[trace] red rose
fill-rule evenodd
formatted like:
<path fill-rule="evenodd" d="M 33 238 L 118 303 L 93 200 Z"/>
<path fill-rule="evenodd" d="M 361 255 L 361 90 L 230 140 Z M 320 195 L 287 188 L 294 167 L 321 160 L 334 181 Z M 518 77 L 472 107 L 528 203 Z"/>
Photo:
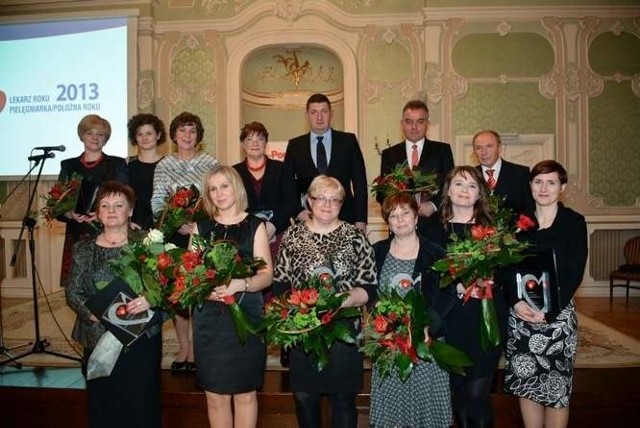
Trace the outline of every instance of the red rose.
<path fill-rule="evenodd" d="M 517 229 L 520 231 L 526 231 L 530 229 L 535 226 L 535 222 L 530 218 L 524 214 L 520 214 L 518 219 L 516 223 Z"/>
<path fill-rule="evenodd" d="M 200 258 L 201 254 L 199 251 L 189 251 L 182 254 L 181 259 L 183 265 L 186 270 L 190 272 L 202 263 Z"/>
<path fill-rule="evenodd" d="M 234 295 L 224 296 L 223 300 L 226 305 L 230 305 L 236 303 Z"/>
<path fill-rule="evenodd" d="M 184 291 L 184 290 L 186 286 L 186 279 L 184 276 L 180 276 L 175 279 L 175 290 L 180 292 Z"/>
<path fill-rule="evenodd" d="M 395 312 L 391 312 L 388 317 L 391 322 L 393 322 L 397 321 L 398 317 L 398 314 Z"/>
<path fill-rule="evenodd" d="M 317 301 L 319 294 L 316 289 L 306 289 L 301 291 L 301 299 L 303 303 L 309 306 L 315 305 Z"/>
<path fill-rule="evenodd" d="M 214 280 L 216 276 L 216 271 L 213 269 L 210 268 L 205 271 L 205 275 L 206 279 L 210 280 Z"/>
<path fill-rule="evenodd" d="M 321 323 L 324 324 L 328 324 L 331 320 L 334 314 L 330 311 L 331 312 L 328 312 L 321 317 Z"/>
<path fill-rule="evenodd" d="M 63 192 L 62 191 L 58 185 L 54 185 L 49 192 L 49 194 L 55 201 L 59 200 Z"/>
<path fill-rule="evenodd" d="M 189 202 L 192 197 L 192 192 L 188 189 L 182 188 L 177 190 L 170 202 L 170 206 L 174 208 L 183 208 L 188 206 Z"/>
<path fill-rule="evenodd" d="M 493 226 L 488 226 L 484 228 L 485 236 L 485 237 L 489 237 L 493 235 L 497 232 L 496 228 Z"/>
<path fill-rule="evenodd" d="M 162 271 L 169 267 L 172 263 L 172 259 L 167 253 L 163 252 L 164 253 L 159 254 L 157 258 L 157 265 L 158 269 Z"/>
<path fill-rule="evenodd" d="M 472 238 L 478 240 L 482 240 L 485 236 L 485 227 L 481 225 L 473 225 L 475 226 L 471 226 L 470 231 Z"/>
<path fill-rule="evenodd" d="M 373 325 L 374 330 L 378 333 L 382 334 L 386 332 L 389 326 L 389 322 L 385 317 L 381 315 L 377 315 L 374 320 Z"/>
<path fill-rule="evenodd" d="M 293 305 L 298 306 L 301 304 L 302 300 L 300 292 L 301 291 L 295 290 L 293 291 L 292 291 L 288 299 L 287 298 L 288 303 L 292 304 Z"/>
<path fill-rule="evenodd" d="M 193 286 L 198 286 L 202 283 L 201 282 L 200 278 L 194 276 L 191 282 Z"/>

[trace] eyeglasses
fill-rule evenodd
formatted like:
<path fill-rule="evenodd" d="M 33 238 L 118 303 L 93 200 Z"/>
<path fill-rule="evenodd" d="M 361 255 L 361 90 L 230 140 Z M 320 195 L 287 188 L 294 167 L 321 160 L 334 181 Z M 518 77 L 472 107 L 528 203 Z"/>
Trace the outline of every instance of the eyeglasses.
<path fill-rule="evenodd" d="M 337 206 L 341 204 L 342 203 L 342 199 L 336 198 L 328 198 L 324 196 L 311 196 L 308 198 L 315 202 L 316 201 L 323 204 L 327 204 L 327 203 L 332 206 Z"/>

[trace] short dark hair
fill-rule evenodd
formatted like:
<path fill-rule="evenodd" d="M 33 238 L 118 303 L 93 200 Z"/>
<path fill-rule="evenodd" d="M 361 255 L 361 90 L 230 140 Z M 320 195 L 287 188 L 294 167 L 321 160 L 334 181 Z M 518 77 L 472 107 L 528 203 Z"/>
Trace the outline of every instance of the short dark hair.
<path fill-rule="evenodd" d="M 424 110 L 427 114 L 428 115 L 429 114 L 429 110 L 425 102 L 421 100 L 409 100 L 404 106 L 402 112 L 403 113 L 408 110 Z"/>
<path fill-rule="evenodd" d="M 260 135 L 264 136 L 266 142 L 268 139 L 268 132 L 266 128 L 262 123 L 255 121 L 244 125 L 240 133 L 240 142 L 242 142 L 249 136 L 253 134 Z"/>
<path fill-rule="evenodd" d="M 174 117 L 170 124 L 170 137 L 172 142 L 176 143 L 176 133 L 178 128 L 186 125 L 191 126 L 195 126 L 197 134 L 197 142 L 199 143 L 203 140 L 204 134 L 204 129 L 200 117 L 194 114 L 185 111 Z"/>
<path fill-rule="evenodd" d="M 106 182 L 102 184 L 98 192 L 96 200 L 98 201 L 97 206 L 99 206 L 99 202 L 105 198 L 109 196 L 116 195 L 123 195 L 129 204 L 132 209 L 135 204 L 136 200 L 135 191 L 129 186 L 121 182 L 115 180 L 111 180 Z"/>
<path fill-rule="evenodd" d="M 329 99 L 326 95 L 319 93 L 315 93 L 309 97 L 306 103 L 306 110 L 308 111 L 311 103 L 326 103 L 331 111 L 331 103 Z"/>
<path fill-rule="evenodd" d="M 159 136 L 157 141 L 157 145 L 163 144 L 166 140 L 166 133 L 164 123 L 155 115 L 146 113 L 142 113 L 133 116 L 128 122 L 127 126 L 128 128 L 128 136 L 132 145 L 137 146 L 136 135 L 139 128 L 145 125 L 151 125 Z"/>
<path fill-rule="evenodd" d="M 408 206 L 413 212 L 417 217 L 419 208 L 415 197 L 407 192 L 400 192 L 398 193 L 394 193 L 386 197 L 383 202 L 381 212 L 383 220 L 388 224 L 388 220 L 391 213 L 393 211 L 397 208 L 403 206 Z"/>
<path fill-rule="evenodd" d="M 538 175 L 542 174 L 546 174 L 555 172 L 558 174 L 561 184 L 566 184 L 568 181 L 568 176 L 565 168 L 558 162 L 554 160 L 544 160 L 537 163 L 531 170 L 529 177 L 529 181 L 532 182 L 534 178 Z"/>
<path fill-rule="evenodd" d="M 486 129 L 488 130 L 483 130 L 478 132 L 473 136 L 472 140 L 472 144 L 474 143 L 477 137 L 483 134 L 490 134 L 494 136 L 499 146 L 500 145 L 502 144 L 501 139 L 499 133 L 493 130 L 490 130 Z"/>

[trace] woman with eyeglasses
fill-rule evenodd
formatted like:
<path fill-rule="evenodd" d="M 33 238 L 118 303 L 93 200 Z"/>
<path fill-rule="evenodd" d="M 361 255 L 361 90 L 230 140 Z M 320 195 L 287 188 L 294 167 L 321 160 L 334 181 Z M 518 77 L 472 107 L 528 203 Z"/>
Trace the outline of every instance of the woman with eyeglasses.
<path fill-rule="evenodd" d="M 349 294 L 342 307 L 360 307 L 375 297 L 376 283 L 376 273 L 373 249 L 362 230 L 338 218 L 345 194 L 344 188 L 337 179 L 321 174 L 313 180 L 308 190 L 311 218 L 288 228 L 284 234 L 274 269 L 274 294 L 281 294 L 288 289 L 306 281 L 321 267 L 333 270 L 337 291 Z M 292 349 L 290 355 L 290 385 L 294 395 L 298 424 L 302 427 L 322 427 L 320 415 L 320 400 L 323 394 L 329 396 L 332 427 L 353 427 L 357 426 L 356 395 L 363 387 L 363 356 L 358 350 L 358 345 L 336 341 L 330 349 L 328 365 L 321 371 L 317 370 L 315 358 L 298 347 Z M 354 322 L 350 327 L 357 333 L 359 326 Z"/>

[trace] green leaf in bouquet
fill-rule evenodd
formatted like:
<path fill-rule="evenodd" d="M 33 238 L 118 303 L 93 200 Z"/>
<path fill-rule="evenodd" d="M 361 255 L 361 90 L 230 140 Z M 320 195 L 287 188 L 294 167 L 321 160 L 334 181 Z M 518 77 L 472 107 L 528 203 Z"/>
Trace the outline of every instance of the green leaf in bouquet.
<path fill-rule="evenodd" d="M 429 350 L 434 360 L 442 369 L 452 373 L 463 375 L 465 374 L 465 368 L 473 365 L 474 364 L 470 358 L 464 352 L 453 346 L 439 340 L 432 340 L 429 346 Z"/>
<path fill-rule="evenodd" d="M 414 365 L 410 358 L 404 354 L 400 354 L 396 360 L 396 364 L 398 371 L 399 376 L 402 382 L 406 382 L 412 371 Z"/>

